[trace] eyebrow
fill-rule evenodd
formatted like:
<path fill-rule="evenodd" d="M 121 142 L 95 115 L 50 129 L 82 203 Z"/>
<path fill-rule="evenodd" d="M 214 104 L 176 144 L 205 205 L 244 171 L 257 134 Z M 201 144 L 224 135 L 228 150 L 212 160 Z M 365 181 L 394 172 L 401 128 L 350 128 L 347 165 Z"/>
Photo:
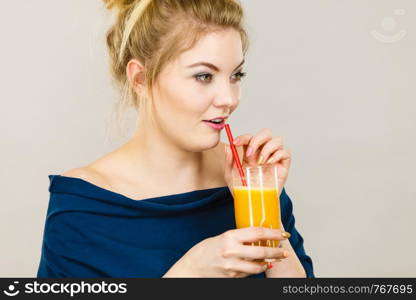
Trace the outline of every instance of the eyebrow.
<path fill-rule="evenodd" d="M 218 72 L 220 71 L 218 67 L 208 62 L 197 62 L 199 63 L 195 63 L 188 66 L 188 68 L 197 67 L 195 66 L 200 66 L 200 65 L 208 67 Z M 245 60 L 243 59 L 241 63 L 233 70 L 235 70 L 244 64 Z"/>

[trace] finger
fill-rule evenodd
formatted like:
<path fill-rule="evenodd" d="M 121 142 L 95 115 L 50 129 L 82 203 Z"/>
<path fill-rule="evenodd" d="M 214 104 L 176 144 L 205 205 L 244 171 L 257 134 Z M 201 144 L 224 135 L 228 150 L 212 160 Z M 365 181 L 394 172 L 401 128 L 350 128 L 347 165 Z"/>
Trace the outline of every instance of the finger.
<path fill-rule="evenodd" d="M 251 166 L 255 166 L 257 161 L 257 155 L 253 155 L 258 149 L 262 149 L 264 143 L 268 141 L 268 139 L 272 139 L 272 135 L 270 129 L 263 129 L 256 135 L 256 139 L 258 139 L 258 142 L 254 141 L 255 144 L 253 144 L 253 140 L 254 136 L 251 134 L 245 134 L 238 137 L 234 139 L 234 145 L 238 146 L 242 146 L 243 156 L 243 160 L 247 165 Z"/>
<path fill-rule="evenodd" d="M 269 163 L 270 160 L 273 153 L 280 149 L 283 149 L 283 138 L 281 137 L 273 137 L 272 139 L 265 144 L 260 152 L 259 157 L 258 164 Z"/>
<path fill-rule="evenodd" d="M 237 146 L 241 146 L 248 145 L 250 141 L 253 136 L 253 134 L 244 134 L 235 138 L 233 143 Z"/>
<path fill-rule="evenodd" d="M 237 252 L 240 257 L 252 260 L 257 259 L 284 259 L 288 257 L 289 256 L 289 252 L 281 248 L 254 246 L 245 246 L 243 245 L 238 248 Z"/>
<path fill-rule="evenodd" d="M 250 273 L 241 272 L 237 272 L 234 278 L 243 278 L 247 277 L 251 275 Z"/>
<path fill-rule="evenodd" d="M 290 164 L 291 157 L 291 153 L 288 151 L 284 149 L 281 149 L 272 154 L 272 155 L 266 163 L 268 164 L 272 164 L 277 162 L 282 161 L 282 163 L 286 168 L 286 165 Z"/>
<path fill-rule="evenodd" d="M 258 149 L 260 147 L 264 144 L 272 139 L 272 133 L 270 129 L 262 129 L 262 130 L 258 132 L 255 136 L 253 136 L 249 143 L 247 148 L 246 155 L 248 157 L 254 156 L 255 157 L 254 155 Z"/>
<path fill-rule="evenodd" d="M 289 170 L 292 160 L 292 152 L 290 150 L 286 149 L 287 154 L 288 152 L 288 157 L 282 158 L 281 163 L 284 168 L 286 168 L 286 170 Z M 277 163 L 280 160 L 276 160 Z"/>
<path fill-rule="evenodd" d="M 245 159 L 245 153 L 247 152 L 247 148 L 249 143 L 253 136 L 253 134 L 243 134 L 234 139 L 234 140 L 233 144 L 238 147 L 237 148 L 240 158 L 242 158 L 243 162 Z"/>
<path fill-rule="evenodd" d="M 279 229 L 273 229 L 262 227 L 248 227 L 244 228 L 236 229 L 229 231 L 239 242 L 246 243 L 255 242 L 261 240 L 283 240 L 289 238 L 290 234 Z"/>
<path fill-rule="evenodd" d="M 242 277 L 246 277 L 248 275 L 244 276 L 246 274 L 250 275 L 251 274 L 258 274 L 264 272 L 267 268 L 267 264 L 261 264 L 261 263 L 244 260 L 237 260 L 239 261 L 235 263 L 234 268 L 238 273 L 242 275 Z"/>
<path fill-rule="evenodd" d="M 260 142 L 265 139 L 272 138 L 272 134 L 270 129 L 261 129 L 255 136 L 252 134 L 245 134 L 241 135 L 234 139 L 234 144 L 237 146 L 243 146 L 250 147 L 254 145 L 254 146 Z M 246 154 L 246 156 L 250 156 L 253 154 L 247 155 L 247 152 L 252 152 L 252 151 L 256 149 L 251 149 L 252 150 L 248 151 L 249 149 L 247 149 Z M 255 137 L 257 141 L 252 142 Z M 257 148 L 259 147 L 258 145 Z"/>

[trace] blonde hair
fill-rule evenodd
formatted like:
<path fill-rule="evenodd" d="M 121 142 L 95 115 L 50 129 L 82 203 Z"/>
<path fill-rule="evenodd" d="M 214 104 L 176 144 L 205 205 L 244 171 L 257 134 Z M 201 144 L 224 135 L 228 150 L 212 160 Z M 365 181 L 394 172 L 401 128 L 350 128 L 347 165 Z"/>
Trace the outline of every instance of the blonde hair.
<path fill-rule="evenodd" d="M 127 107 L 133 107 L 139 112 L 143 105 L 146 112 L 151 112 L 152 89 L 159 74 L 165 65 L 176 58 L 183 52 L 191 49 L 203 34 L 217 30 L 229 28 L 233 28 L 240 33 L 243 47 L 243 53 L 246 54 L 248 47 L 248 37 L 243 24 L 243 11 L 240 3 L 235 0 L 103 0 L 108 9 L 116 8 L 118 12 L 116 21 L 107 32 L 106 39 L 110 60 L 111 73 L 122 91 L 122 97 L 120 103 L 121 111 Z M 126 67 L 129 61 L 134 58 L 138 59 L 144 66 L 143 84 L 146 88 L 146 98 L 137 96 L 126 74 Z"/>

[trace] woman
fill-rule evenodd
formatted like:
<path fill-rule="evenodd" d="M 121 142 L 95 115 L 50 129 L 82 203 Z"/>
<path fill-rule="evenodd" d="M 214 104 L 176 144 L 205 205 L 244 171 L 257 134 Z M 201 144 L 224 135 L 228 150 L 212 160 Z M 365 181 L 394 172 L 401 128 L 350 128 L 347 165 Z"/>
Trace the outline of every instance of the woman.
<path fill-rule="evenodd" d="M 295 228 L 291 201 L 283 188 L 280 196 L 283 226 L 287 231 L 254 227 L 235 230 L 232 197 L 230 193 L 230 173 L 234 162 L 228 145 L 220 143 L 220 133 L 225 121 L 238 106 L 240 97 L 240 81 L 243 76 L 244 60 L 248 45 L 247 36 L 242 24 L 243 14 L 240 4 L 233 0 L 106 0 L 107 8 L 118 8 L 118 19 L 108 33 L 107 38 L 112 73 L 125 92 L 127 103 L 138 109 L 139 115 L 136 133 L 126 144 L 86 166 L 67 171 L 62 175 L 50 175 L 50 199 L 44 233 L 41 259 L 38 272 L 38 277 L 298 277 L 313 277 L 312 261 L 304 251 L 302 238 Z M 281 138 L 272 136 L 270 130 L 264 129 L 255 134 L 247 134 L 237 137 L 234 142 L 245 164 L 275 163 L 283 170 L 282 183 L 286 181 L 291 159 L 290 153 L 284 149 Z M 248 246 L 243 244 L 262 239 L 281 240 L 281 248 Z M 253 260 L 266 258 L 275 260 L 271 269 Z"/>

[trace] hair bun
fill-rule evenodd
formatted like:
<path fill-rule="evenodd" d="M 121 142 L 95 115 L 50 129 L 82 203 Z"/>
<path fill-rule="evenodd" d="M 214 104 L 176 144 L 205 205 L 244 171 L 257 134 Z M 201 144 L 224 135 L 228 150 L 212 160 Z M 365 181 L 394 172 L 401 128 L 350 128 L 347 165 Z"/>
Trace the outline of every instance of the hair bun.
<path fill-rule="evenodd" d="M 120 10 L 121 10 L 133 4 L 134 3 L 140 1 L 138 0 L 103 0 L 105 4 L 107 9 L 111 9 L 115 7 Z"/>

